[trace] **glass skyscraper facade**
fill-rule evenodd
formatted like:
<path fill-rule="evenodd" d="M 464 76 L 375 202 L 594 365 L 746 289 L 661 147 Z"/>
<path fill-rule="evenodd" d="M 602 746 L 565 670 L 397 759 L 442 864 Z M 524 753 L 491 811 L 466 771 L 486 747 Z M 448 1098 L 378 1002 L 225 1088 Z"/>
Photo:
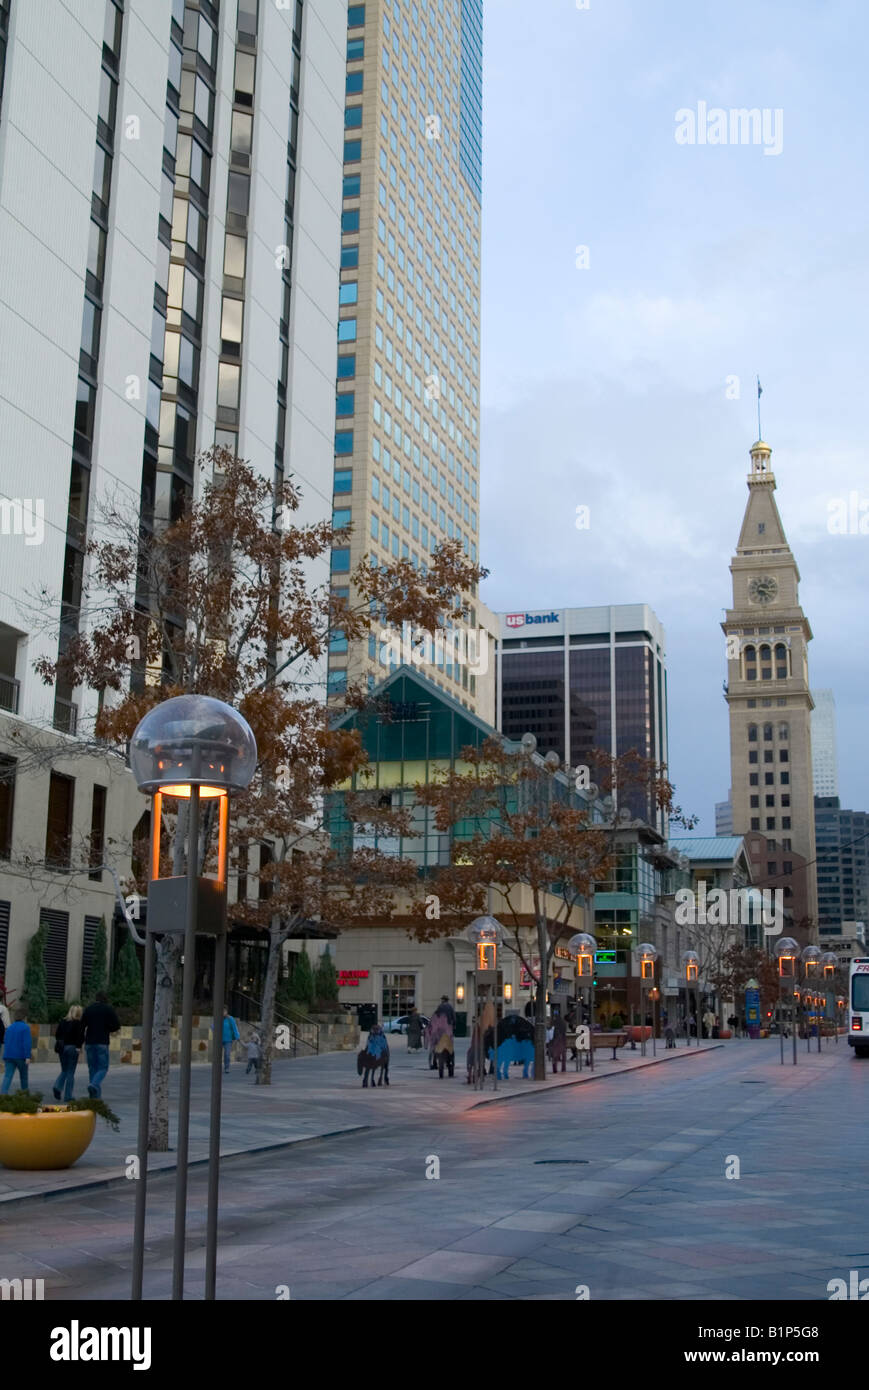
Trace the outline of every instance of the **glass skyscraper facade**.
<path fill-rule="evenodd" d="M 338 310 L 334 515 L 336 526 L 352 526 L 350 540 L 332 550 L 333 589 L 350 598 L 350 574 L 364 556 L 379 564 L 407 559 L 422 573 L 440 542 L 457 539 L 471 562 L 479 559 L 479 388 L 482 0 L 367 0 L 348 9 L 341 270 Z M 339 696 L 349 682 L 378 683 L 386 674 L 377 637 L 351 645 L 339 634 L 332 640 L 329 663 L 329 692 Z M 466 667 L 445 660 L 425 673 L 467 708 L 478 709 L 478 680 Z M 478 626 L 477 594 L 468 594 L 470 628 Z"/>
<path fill-rule="evenodd" d="M 822 940 L 842 935 L 842 923 L 869 922 L 869 813 L 841 809 L 838 797 L 816 797 L 814 801 L 817 861 L 819 935 Z"/>
<path fill-rule="evenodd" d="M 644 605 L 624 605 L 607 607 L 502 614 L 497 663 L 498 727 L 513 740 L 528 732 L 535 734 L 540 752 L 553 750 L 573 767 L 585 764 L 592 750 L 602 750 L 615 757 L 632 750 L 659 763 L 667 762 L 667 703 L 664 629 L 651 609 Z M 648 811 L 635 796 L 629 801 L 636 814 L 646 816 Z"/>

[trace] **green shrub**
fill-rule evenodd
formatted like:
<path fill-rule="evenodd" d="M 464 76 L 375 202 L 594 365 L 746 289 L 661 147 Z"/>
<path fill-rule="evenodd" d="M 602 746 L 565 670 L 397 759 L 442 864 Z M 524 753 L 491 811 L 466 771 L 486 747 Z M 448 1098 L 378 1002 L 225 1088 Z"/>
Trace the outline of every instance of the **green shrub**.
<path fill-rule="evenodd" d="M 84 991 L 86 1003 L 92 1002 L 97 992 L 105 991 L 107 980 L 108 939 L 105 918 L 101 917 L 95 933 L 93 949 L 93 956 Z"/>
<path fill-rule="evenodd" d="M 25 1114 L 36 1114 L 42 1099 L 42 1093 L 32 1093 L 24 1089 L 13 1094 L 0 1095 L 0 1113 Z"/>
<path fill-rule="evenodd" d="M 28 1008 L 29 1022 L 42 1023 L 47 1021 L 48 1015 L 47 981 L 43 955 L 48 933 L 48 926 L 43 924 L 37 930 L 28 943 L 26 953 L 24 983 L 21 998 Z"/>
<path fill-rule="evenodd" d="M 131 937 L 127 936 L 115 962 L 108 991 L 110 1001 L 114 1006 L 124 1009 L 134 1008 L 141 1005 L 143 988 L 141 971 L 135 947 Z"/>
<path fill-rule="evenodd" d="M 80 1004 L 80 1001 L 75 999 L 70 1001 L 50 1000 L 48 1004 L 47 1017 L 47 1022 L 52 1025 L 55 1025 L 65 1018 L 70 1008 L 75 1004 Z"/>
<path fill-rule="evenodd" d="M 338 1001 L 338 986 L 336 970 L 328 947 L 319 959 L 314 979 L 314 995 L 318 1005 L 322 1009 L 334 1008 Z"/>
<path fill-rule="evenodd" d="M 71 1111 L 84 1111 L 89 1110 L 105 1120 L 115 1132 L 119 1131 L 120 1119 L 101 1098 L 93 1098 L 87 1097 L 72 1100 L 66 1103 L 66 1108 Z"/>
<path fill-rule="evenodd" d="M 303 948 L 295 957 L 293 973 L 288 983 L 287 996 L 289 1000 L 310 1009 L 314 996 L 314 977 L 307 951 Z"/>

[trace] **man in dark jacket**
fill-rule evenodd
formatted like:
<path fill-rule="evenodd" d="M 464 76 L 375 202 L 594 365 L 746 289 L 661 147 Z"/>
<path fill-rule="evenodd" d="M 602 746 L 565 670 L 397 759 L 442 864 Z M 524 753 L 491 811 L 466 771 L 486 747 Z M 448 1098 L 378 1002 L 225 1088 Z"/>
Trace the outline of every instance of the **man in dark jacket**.
<path fill-rule="evenodd" d="M 88 1094 L 95 1099 L 101 1097 L 101 1085 L 109 1068 L 109 1035 L 119 1030 L 121 1025 L 113 1008 L 109 1005 L 106 995 L 102 992 L 98 992 L 95 997 L 95 1001 L 86 1008 L 81 1020 L 85 1035 L 85 1050 L 89 1073 Z"/>

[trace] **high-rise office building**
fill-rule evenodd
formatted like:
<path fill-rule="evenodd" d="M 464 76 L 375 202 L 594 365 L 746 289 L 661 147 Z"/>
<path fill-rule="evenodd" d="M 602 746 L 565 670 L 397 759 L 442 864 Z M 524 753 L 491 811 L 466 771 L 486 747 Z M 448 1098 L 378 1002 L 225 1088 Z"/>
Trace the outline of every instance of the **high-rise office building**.
<path fill-rule="evenodd" d="M 731 794 L 734 834 L 761 831 L 766 835 L 770 849 L 791 850 L 805 861 L 805 893 L 799 892 L 811 924 L 804 924 L 802 936 L 817 935 L 817 894 L 814 862 L 815 839 L 810 718 L 812 705 L 808 674 L 807 646 L 813 635 L 798 598 L 799 570 L 787 540 L 774 497 L 775 487 L 769 446 L 760 440 L 752 446 L 747 503 L 735 555 L 731 563 L 733 605 L 721 626 L 726 636 L 727 673 L 726 698 L 729 707 L 731 758 Z"/>
<path fill-rule="evenodd" d="M 733 836 L 733 813 L 730 793 L 726 801 L 715 803 L 715 831 L 716 837 L 723 836 Z"/>
<path fill-rule="evenodd" d="M 832 948 L 837 945 L 833 938 L 853 935 L 853 923 L 869 924 L 869 813 L 846 810 L 840 807 L 839 798 L 834 796 L 816 796 L 814 801 L 817 854 L 819 936 L 829 941 Z"/>
<path fill-rule="evenodd" d="M 667 763 L 667 685 L 664 630 L 654 612 L 645 604 L 501 613 L 497 668 L 497 720 L 499 729 L 513 740 L 528 732 L 536 735 L 539 752 L 555 751 L 573 767 L 583 766 L 592 750 L 603 750 L 615 757 L 633 749 L 654 762 Z M 652 818 L 666 835 L 665 820 L 658 811 Z M 646 813 L 637 805 L 636 814 Z"/>
<path fill-rule="evenodd" d="M 100 503 L 109 498 L 148 528 L 173 520 L 196 485 L 194 458 L 216 442 L 230 447 L 270 480 L 292 474 L 303 494 L 302 521 L 329 516 L 333 475 L 335 330 L 340 234 L 346 7 L 340 0 L 293 0 L 93 0 L 77 5 L 0 2 L 0 254 L 5 286 L 0 307 L 0 754 L 0 972 L 20 989 L 25 943 L 41 920 L 49 927 L 50 992 L 62 998 L 78 994 L 96 921 L 111 917 L 113 891 L 110 876 L 86 860 L 79 874 L 80 845 L 107 846 L 107 826 L 126 845 L 144 805 L 120 759 L 77 757 L 76 739 L 92 731 L 98 696 L 93 690 L 45 687 L 33 670 L 37 657 L 52 659 L 79 624 L 88 541 L 100 533 Z M 48 767 L 21 774 L 19 736 L 61 749 Z"/>
<path fill-rule="evenodd" d="M 834 693 L 831 689 L 812 690 L 814 705 L 811 716 L 811 736 L 814 797 L 838 797 L 839 793 L 836 735 L 836 721 Z"/>
<path fill-rule="evenodd" d="M 440 542 L 457 538 L 471 562 L 479 559 L 479 424 L 482 0 L 368 0 L 348 8 L 344 165 L 335 449 L 334 510 L 336 524 L 353 526 L 350 542 L 332 551 L 333 585 L 349 593 L 349 573 L 367 553 L 376 564 L 406 558 L 422 569 Z M 341 636 L 331 643 L 329 681 L 334 694 L 365 678 L 370 688 L 385 677 L 377 637 L 349 648 Z M 478 678 L 463 664 L 446 661 L 423 672 L 470 709 L 479 709 Z M 471 629 L 487 625 L 476 594 L 469 594 Z"/>

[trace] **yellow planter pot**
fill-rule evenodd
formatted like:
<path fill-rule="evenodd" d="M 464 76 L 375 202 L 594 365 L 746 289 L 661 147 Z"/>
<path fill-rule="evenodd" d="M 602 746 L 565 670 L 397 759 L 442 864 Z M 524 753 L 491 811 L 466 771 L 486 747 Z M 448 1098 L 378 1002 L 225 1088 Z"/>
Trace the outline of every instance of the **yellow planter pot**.
<path fill-rule="evenodd" d="M 12 1169 L 23 1170 L 48 1170 L 65 1168 L 73 1165 L 89 1146 L 95 1131 L 96 1116 L 91 1110 L 25 1115 L 0 1113 L 0 1164 Z"/>

